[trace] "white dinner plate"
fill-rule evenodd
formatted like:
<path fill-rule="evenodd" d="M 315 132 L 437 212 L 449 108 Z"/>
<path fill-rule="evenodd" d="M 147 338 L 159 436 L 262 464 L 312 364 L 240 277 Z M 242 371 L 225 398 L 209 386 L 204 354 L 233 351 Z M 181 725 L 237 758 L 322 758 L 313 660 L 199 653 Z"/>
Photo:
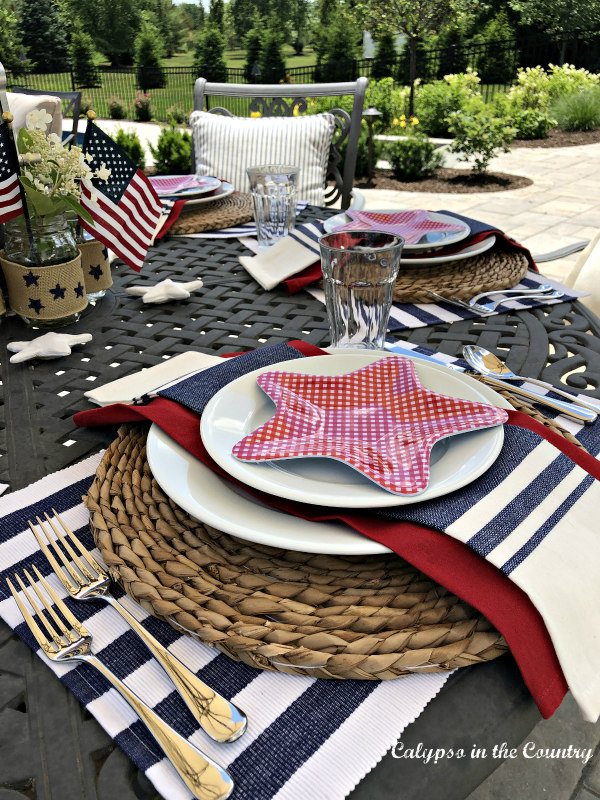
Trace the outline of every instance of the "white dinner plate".
<path fill-rule="evenodd" d="M 235 187 L 230 183 L 226 181 L 221 181 L 221 190 L 217 189 L 215 193 L 208 196 L 192 198 L 194 199 L 186 199 L 186 206 L 196 205 L 213 202 L 213 201 L 221 199 L 230 195 L 235 191 Z M 178 199 L 179 195 L 174 198 Z"/>
<path fill-rule="evenodd" d="M 429 217 L 432 221 L 454 225 L 459 225 L 463 226 L 460 230 L 444 233 L 438 241 L 432 241 L 425 243 L 405 243 L 403 247 L 403 252 L 412 251 L 416 251 L 433 250 L 437 248 L 449 246 L 455 244 L 470 235 L 470 229 L 468 225 L 454 217 L 445 214 L 434 212 L 428 212 Z M 329 233 L 333 232 L 344 225 L 353 221 L 343 212 L 324 221 L 323 226 L 325 232 Z M 389 213 L 389 214 L 402 212 L 402 209 L 365 209 L 366 212 Z M 404 209 L 406 211 L 413 211 L 417 209 Z"/>
<path fill-rule="evenodd" d="M 160 176 L 152 176 L 148 179 L 159 197 L 180 199 L 183 198 L 192 198 L 212 193 L 221 187 L 221 180 L 212 176 L 192 176 L 170 175 L 162 175 Z M 173 192 L 169 192 L 165 185 L 171 180 L 181 179 L 184 177 L 194 180 L 194 185 L 182 190 Z"/>
<path fill-rule="evenodd" d="M 401 257 L 401 264 L 406 265 L 427 267 L 450 262 L 457 261 L 476 256 L 492 248 L 496 242 L 496 238 L 493 234 L 478 242 L 467 246 L 458 252 L 452 254 L 444 255 L 437 251 L 437 256 L 435 251 L 426 257 L 416 258 L 407 258 Z"/>
<path fill-rule="evenodd" d="M 289 361 L 256 370 L 233 381 L 214 395 L 203 412 L 200 429 L 203 442 L 211 457 L 229 474 L 251 487 L 291 500 L 334 507 L 355 508 L 388 507 L 423 501 L 451 492 L 469 483 L 491 466 L 499 453 L 503 442 L 503 425 L 446 438 L 436 443 L 431 453 L 430 482 L 420 495 L 399 495 L 388 492 L 346 464 L 324 457 L 294 458 L 256 463 L 240 461 L 231 454 L 234 445 L 273 416 L 276 404 L 256 384 L 257 375 L 267 371 L 280 371 L 321 375 L 336 375 L 345 374 L 385 357 L 399 357 L 389 353 L 341 353 L 337 351 L 326 358 L 319 356 Z M 460 373 L 422 361 L 414 360 L 418 375 L 424 386 L 436 392 L 464 399 L 501 405 L 501 397 L 480 383 Z"/>

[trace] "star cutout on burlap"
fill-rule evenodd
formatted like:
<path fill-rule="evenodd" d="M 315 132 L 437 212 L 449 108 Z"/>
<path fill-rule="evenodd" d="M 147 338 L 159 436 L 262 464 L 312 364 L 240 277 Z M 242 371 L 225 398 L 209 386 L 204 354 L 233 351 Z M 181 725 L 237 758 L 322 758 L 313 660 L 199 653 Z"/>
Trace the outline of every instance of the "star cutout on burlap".
<path fill-rule="evenodd" d="M 102 275 L 102 267 L 101 265 L 97 265 L 95 266 L 90 266 L 89 271 L 89 275 L 96 280 L 100 279 Z"/>
<path fill-rule="evenodd" d="M 397 357 L 386 357 L 354 372 L 338 376 L 320 376 L 270 371 L 257 376 L 258 385 L 275 401 L 278 410 L 270 420 L 235 445 L 233 455 L 243 461 L 255 462 L 293 457 L 326 456 L 348 464 L 388 491 L 404 495 L 418 495 L 426 489 L 429 481 L 431 449 L 437 441 L 449 436 L 503 424 L 507 419 L 506 411 L 490 405 L 442 395 L 422 386 L 412 360 Z"/>
<path fill-rule="evenodd" d="M 40 299 L 29 298 L 29 305 L 28 307 L 36 312 L 38 315 L 44 307 L 45 308 Z"/>
<path fill-rule="evenodd" d="M 70 355 L 73 346 L 91 341 L 93 335 L 89 334 L 72 335 L 49 332 L 30 341 L 16 341 L 7 344 L 7 349 L 17 354 L 10 358 L 10 363 L 17 363 L 36 358 L 43 358 L 50 359 Z"/>
<path fill-rule="evenodd" d="M 66 287 L 61 287 L 59 283 L 57 283 L 55 289 L 49 289 L 49 293 L 52 295 L 54 300 L 65 299 Z"/>
<path fill-rule="evenodd" d="M 203 286 L 202 280 L 198 279 L 188 282 L 176 282 L 170 279 L 166 279 L 156 284 L 139 285 L 127 287 L 126 292 L 131 295 L 142 297 L 145 304 L 150 303 L 164 303 L 174 300 L 188 299 L 191 295 L 192 291 L 199 289 Z"/>
<path fill-rule="evenodd" d="M 34 275 L 31 269 L 27 274 L 22 276 L 25 282 L 25 287 L 29 287 L 33 285 L 37 287 L 38 285 L 38 281 L 41 275 Z"/>
<path fill-rule="evenodd" d="M 83 297 L 84 293 L 84 286 L 79 282 L 77 286 L 74 289 L 76 296 L 76 297 L 80 298 Z"/>

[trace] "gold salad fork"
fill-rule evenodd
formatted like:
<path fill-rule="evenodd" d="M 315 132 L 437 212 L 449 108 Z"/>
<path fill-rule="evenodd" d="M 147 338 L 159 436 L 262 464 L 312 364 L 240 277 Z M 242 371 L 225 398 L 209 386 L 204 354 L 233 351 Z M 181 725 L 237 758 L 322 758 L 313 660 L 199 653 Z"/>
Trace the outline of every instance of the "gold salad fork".
<path fill-rule="evenodd" d="M 47 543 L 29 520 L 29 525 L 38 543 L 64 587 L 74 599 L 83 600 L 101 599 L 110 604 L 126 621 L 142 640 L 163 668 L 178 690 L 182 698 L 201 727 L 214 740 L 220 742 L 230 742 L 242 735 L 247 725 L 247 719 L 242 711 L 208 686 L 154 638 L 110 592 L 110 576 L 78 539 L 53 508 L 54 518 L 58 521 L 61 531 L 46 512 L 45 517 L 57 538 L 52 538 L 40 517 L 35 517 Z M 59 540 L 71 559 L 71 564 L 59 546 Z M 74 551 L 73 545 L 78 549 L 80 556 Z M 59 564 L 56 557 L 62 562 L 64 569 Z"/>
<path fill-rule="evenodd" d="M 233 781 L 226 771 L 172 728 L 150 708 L 101 661 L 91 652 L 92 636 L 56 594 L 37 568 L 33 565 L 36 577 L 58 611 L 54 609 L 28 571 L 23 571 L 30 585 L 29 590 L 17 572 L 15 577 L 29 605 L 50 638 L 46 636 L 32 615 L 11 581 L 7 578 L 7 583 L 28 627 L 48 658 L 56 662 L 82 661 L 96 668 L 112 685 L 129 704 L 144 723 L 191 792 L 199 800 L 225 800 L 233 790 Z M 34 599 L 34 592 L 46 612 L 45 615 Z"/>

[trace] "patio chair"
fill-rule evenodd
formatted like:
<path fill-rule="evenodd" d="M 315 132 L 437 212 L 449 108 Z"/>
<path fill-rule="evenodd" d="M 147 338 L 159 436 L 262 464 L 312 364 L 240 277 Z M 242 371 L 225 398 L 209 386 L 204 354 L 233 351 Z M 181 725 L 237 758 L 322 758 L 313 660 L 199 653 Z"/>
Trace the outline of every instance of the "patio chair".
<path fill-rule="evenodd" d="M 341 199 L 341 208 L 348 208 L 352 202 L 353 208 L 361 208 L 365 199 L 352 189 L 353 185 L 363 108 L 368 79 L 361 77 L 353 82 L 310 84 L 293 84 L 255 85 L 212 83 L 201 77 L 196 80 L 194 94 L 194 111 L 205 110 L 212 114 L 234 117 L 230 109 L 221 106 L 209 107 L 211 97 L 250 99 L 249 111 L 260 114 L 261 118 L 270 117 L 295 117 L 308 111 L 308 98 L 353 96 L 353 106 L 351 114 L 335 106 L 332 99 L 332 108 L 328 111 L 334 116 L 335 124 L 326 167 L 324 205 L 331 206 Z M 193 135 L 192 172 L 196 172 L 197 162 L 196 153 L 197 143 Z M 346 142 L 346 151 L 342 172 L 340 168 L 341 156 L 339 146 Z M 240 160 L 245 157 L 242 151 L 236 167 L 240 175 L 240 166 L 246 167 L 251 165 Z M 218 177 L 227 179 L 227 175 L 219 173 Z M 291 154 L 289 160 L 294 160 Z"/>
<path fill-rule="evenodd" d="M 62 119 L 66 118 L 72 111 L 73 126 L 71 132 L 63 135 L 61 130 L 63 145 L 78 144 L 78 128 L 80 116 L 81 100 L 81 91 L 71 91 L 67 92 L 48 90 L 37 90 L 15 85 L 13 88 L 12 93 L 16 95 L 25 95 L 36 96 L 40 98 L 49 96 L 60 98 L 63 106 L 62 111 Z M 10 93 L 8 96 L 10 101 Z"/>

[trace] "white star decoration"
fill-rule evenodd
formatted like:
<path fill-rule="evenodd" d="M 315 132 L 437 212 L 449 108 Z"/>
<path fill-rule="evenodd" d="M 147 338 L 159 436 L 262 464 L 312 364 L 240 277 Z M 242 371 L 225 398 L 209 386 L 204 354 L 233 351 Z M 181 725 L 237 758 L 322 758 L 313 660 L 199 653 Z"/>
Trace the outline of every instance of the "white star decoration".
<path fill-rule="evenodd" d="M 203 282 L 200 278 L 189 282 L 175 282 L 170 279 L 166 279 L 154 285 L 134 286 L 126 287 L 126 292 L 131 295 L 143 297 L 143 303 L 163 303 L 173 300 L 189 299 L 192 291 L 199 289 L 203 286 Z"/>
<path fill-rule="evenodd" d="M 92 334 L 73 335 L 50 332 L 30 341 L 16 341 L 7 344 L 7 349 L 17 354 L 10 358 L 10 363 L 17 363 L 36 358 L 52 359 L 70 355 L 72 347 L 79 344 L 84 344 L 92 340 Z"/>

